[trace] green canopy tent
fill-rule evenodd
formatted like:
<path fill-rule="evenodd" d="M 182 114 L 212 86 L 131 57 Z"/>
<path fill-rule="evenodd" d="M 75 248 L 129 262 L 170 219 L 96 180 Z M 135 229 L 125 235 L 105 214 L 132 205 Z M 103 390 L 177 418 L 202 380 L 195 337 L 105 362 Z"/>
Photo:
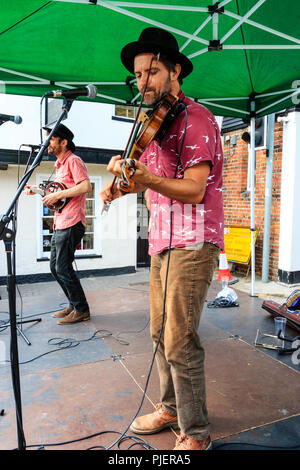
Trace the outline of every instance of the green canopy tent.
<path fill-rule="evenodd" d="M 226 116 L 237 116 L 251 121 L 251 137 L 254 136 L 255 118 L 285 109 L 298 102 L 300 66 L 299 54 L 300 50 L 299 26 L 300 22 L 300 4 L 292 0 L 226 0 L 218 2 L 214 0 L 169 0 L 166 5 L 159 0 L 148 2 L 131 1 L 71 0 L 13 0 L 9 2 L 0 0 L 1 13 L 0 22 L 0 91 L 13 94 L 41 96 L 46 92 L 54 89 L 79 87 L 92 83 L 98 87 L 97 102 L 135 105 L 141 99 L 134 82 L 134 77 L 130 77 L 120 61 L 120 52 L 123 45 L 137 39 L 142 29 L 148 26 L 162 27 L 174 34 L 180 46 L 180 50 L 192 60 L 194 67 L 193 73 L 185 79 L 182 87 L 185 94 L 208 107 L 214 114 Z M 254 234 L 255 222 L 254 205 L 255 145 L 251 138 L 251 187 L 252 269 L 252 296 L 254 292 L 255 270 L 255 257 Z"/>

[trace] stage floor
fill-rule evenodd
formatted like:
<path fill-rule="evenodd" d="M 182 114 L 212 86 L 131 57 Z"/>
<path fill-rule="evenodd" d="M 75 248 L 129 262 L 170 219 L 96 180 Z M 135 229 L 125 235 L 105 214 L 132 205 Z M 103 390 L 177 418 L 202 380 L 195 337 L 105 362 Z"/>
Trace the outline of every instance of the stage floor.
<path fill-rule="evenodd" d="M 41 319 L 38 323 L 23 324 L 22 329 L 31 346 L 19 335 L 18 339 L 21 385 L 23 427 L 28 450 L 42 447 L 48 450 L 118 449 L 143 449 L 130 438 L 137 437 L 129 431 L 125 434 L 130 437 L 117 444 L 116 442 L 127 429 L 140 407 L 153 356 L 153 349 L 149 334 L 149 283 L 143 282 L 120 287 L 114 285 L 86 291 L 91 310 L 91 321 L 61 327 L 51 313 L 64 305 L 65 299 L 61 291 L 46 291 L 41 283 L 37 294 L 23 298 L 23 319 Z M 253 347 L 257 329 L 264 333 L 274 333 L 273 318 L 261 307 L 263 300 L 236 290 L 240 307 L 226 308 L 204 308 L 199 331 L 206 353 L 207 401 L 214 449 L 282 449 L 300 445 L 300 366 L 293 363 L 291 355 L 279 356 L 277 352 Z M 0 328 L 0 351 L 5 362 L 0 363 L 0 411 L 5 410 L 0 417 L 0 450 L 16 449 L 18 445 L 17 436 L 16 413 L 9 356 L 10 328 Z M 140 414 L 151 412 L 159 399 L 159 385 L 156 367 L 154 362 Z M 160 433 L 142 437 L 153 449 L 172 450 L 176 439 L 175 431 L 165 431 Z M 0 321 L 9 319 L 7 300 L 0 300 Z M 214 300 L 221 283 L 214 281 L 210 289 L 207 301 Z M 297 336 L 295 331 L 286 329 L 289 336 Z"/>

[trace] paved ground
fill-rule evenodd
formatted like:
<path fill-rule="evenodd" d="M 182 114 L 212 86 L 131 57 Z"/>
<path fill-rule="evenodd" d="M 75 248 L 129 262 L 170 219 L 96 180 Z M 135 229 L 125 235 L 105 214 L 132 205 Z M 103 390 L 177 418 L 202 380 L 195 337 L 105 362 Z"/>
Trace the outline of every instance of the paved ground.
<path fill-rule="evenodd" d="M 139 269 L 136 273 L 114 276 L 86 278 L 82 280 L 92 312 L 91 321 L 73 325 L 59 326 L 51 314 L 67 301 L 55 282 L 18 285 L 17 311 L 22 307 L 23 317 L 41 320 L 23 326 L 23 331 L 31 343 L 30 347 L 19 335 L 18 340 L 22 398 L 23 424 L 27 447 L 34 450 L 42 445 L 47 449 L 85 450 L 95 446 L 99 449 L 127 449 L 134 442 L 127 430 L 135 415 L 151 412 L 159 399 L 159 382 L 156 367 L 152 366 L 153 348 L 149 332 L 149 269 Z M 261 306 L 264 299 L 273 299 L 280 303 L 293 290 L 275 283 L 263 284 L 258 278 L 256 285 L 257 297 L 250 296 L 251 280 L 240 279 L 232 287 L 237 291 L 239 306 L 231 308 L 210 308 L 206 302 L 199 329 L 199 334 L 206 351 L 206 367 L 207 399 L 214 450 L 278 449 L 283 450 L 300 447 L 300 365 L 292 361 L 291 355 L 279 355 L 277 351 L 254 347 L 257 328 L 262 333 L 274 333 L 274 320 Z M 0 417 L 0 450 L 17 448 L 16 416 L 9 355 L 10 329 L 3 324 L 8 318 L 7 290 L 2 285 L 0 307 L 0 344 L 6 351 L 6 361 L 0 362 L 0 409 L 6 410 Z M 150 450 L 173 450 L 176 432 L 167 430 L 145 438 Z M 207 302 L 214 300 L 221 288 L 220 282 L 214 280 L 208 294 Z M 127 440 L 114 444 L 125 431 Z M 295 332 L 288 328 L 286 333 L 295 336 Z"/>
<path fill-rule="evenodd" d="M 149 281 L 149 268 L 141 268 L 143 269 L 138 269 L 136 273 L 118 275 L 102 276 L 92 276 L 80 279 L 84 290 L 94 290 L 113 287 L 124 287 L 133 284 L 145 282 Z M 48 282 L 33 283 L 23 284 L 19 284 L 17 290 L 23 297 L 38 296 L 51 293 L 56 293 L 60 288 L 55 280 Z M 0 295 L 3 300 L 8 298 L 6 286 L 0 286 Z"/>
<path fill-rule="evenodd" d="M 278 282 L 272 281 L 266 282 L 262 282 L 261 278 L 258 275 L 255 280 L 254 289 L 254 294 L 261 298 L 265 300 L 273 300 L 281 304 L 290 294 L 292 292 L 297 289 L 300 289 L 300 285 L 296 286 L 292 286 L 284 285 Z M 250 294 L 251 292 L 251 276 L 247 279 L 243 276 L 236 277 L 233 273 L 233 280 L 237 279 L 239 281 L 236 283 L 231 285 L 232 288 Z"/>
<path fill-rule="evenodd" d="M 112 287 L 124 287 L 133 284 L 147 282 L 149 281 L 149 268 L 138 268 L 136 273 L 133 273 L 113 276 L 91 276 L 80 280 L 85 290 L 94 290 Z M 293 290 L 300 289 L 300 286 L 289 286 L 281 284 L 278 282 L 270 281 L 265 284 L 258 275 L 255 280 L 254 293 L 260 298 L 267 300 L 273 300 L 279 303 L 283 302 Z M 46 292 L 51 292 L 55 293 L 59 287 L 55 281 L 48 282 L 21 284 L 17 287 L 22 296 L 39 296 Z M 251 291 L 251 275 L 247 279 L 243 276 L 239 276 L 232 274 L 233 279 L 238 281 L 230 286 L 233 290 L 238 290 L 250 295 Z M 7 291 L 6 286 L 0 286 L 0 297 L 7 300 Z M 216 271 L 214 278 L 215 280 L 218 274 Z"/>

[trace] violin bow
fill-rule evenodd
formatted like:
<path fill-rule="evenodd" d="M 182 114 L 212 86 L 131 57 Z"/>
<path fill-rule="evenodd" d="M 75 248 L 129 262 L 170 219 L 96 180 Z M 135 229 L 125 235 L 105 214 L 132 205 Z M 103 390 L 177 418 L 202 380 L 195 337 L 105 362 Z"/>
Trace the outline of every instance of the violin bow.
<path fill-rule="evenodd" d="M 151 69 L 154 61 L 159 61 L 160 53 L 152 56 L 147 76 L 146 82 L 141 98 L 133 126 L 130 134 L 124 151 L 122 155 L 124 159 L 123 167 L 126 162 L 129 153 L 128 149 L 132 147 L 139 129 L 139 128 L 136 129 L 140 113 L 144 99 L 145 92 L 147 88 Z M 110 202 L 104 204 L 101 214 L 108 211 L 111 204 Z M 115 176 L 112 182 L 110 190 L 113 196 L 113 189 L 118 178 L 119 177 Z"/>

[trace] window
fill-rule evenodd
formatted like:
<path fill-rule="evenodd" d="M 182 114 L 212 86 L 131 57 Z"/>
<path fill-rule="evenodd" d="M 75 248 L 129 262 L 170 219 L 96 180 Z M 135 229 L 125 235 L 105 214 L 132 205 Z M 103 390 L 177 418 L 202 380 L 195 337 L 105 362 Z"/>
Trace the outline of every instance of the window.
<path fill-rule="evenodd" d="M 42 205 L 42 257 L 47 257 L 47 254 L 51 255 L 50 254 L 51 244 L 51 240 L 53 232 L 53 225 L 54 211 L 52 211 L 48 208 L 47 207 Z"/>
<path fill-rule="evenodd" d="M 130 119 L 134 120 L 136 117 L 138 109 L 138 107 L 119 105 L 115 105 L 115 116 L 116 118 L 125 119 Z M 146 112 L 151 109 L 149 108 L 142 107 L 140 111 L 146 113 Z"/>
<path fill-rule="evenodd" d="M 134 120 L 136 116 L 138 107 L 135 107 L 131 106 L 115 105 L 115 115 L 116 117 L 133 119 Z"/>
<path fill-rule="evenodd" d="M 101 211 L 99 205 L 100 198 L 96 196 L 99 194 L 100 181 L 100 177 L 96 178 L 89 178 L 92 186 L 92 191 L 86 195 L 86 228 L 84 236 L 76 249 L 75 256 L 100 255 L 100 216 L 98 215 Z M 37 214 L 39 222 L 38 239 L 38 258 L 50 258 L 51 244 L 51 240 L 53 232 L 53 228 L 54 212 L 42 204 L 40 196 L 35 196 L 38 198 L 37 209 Z M 37 185 L 48 178 L 38 175 Z"/>
<path fill-rule="evenodd" d="M 93 253 L 95 249 L 94 244 L 94 234 L 95 204 L 95 183 L 91 182 L 92 187 L 92 191 L 87 194 L 86 201 L 86 228 L 85 233 L 83 237 L 79 246 L 77 246 L 77 250 L 82 252 L 87 250 L 91 253 Z"/>

